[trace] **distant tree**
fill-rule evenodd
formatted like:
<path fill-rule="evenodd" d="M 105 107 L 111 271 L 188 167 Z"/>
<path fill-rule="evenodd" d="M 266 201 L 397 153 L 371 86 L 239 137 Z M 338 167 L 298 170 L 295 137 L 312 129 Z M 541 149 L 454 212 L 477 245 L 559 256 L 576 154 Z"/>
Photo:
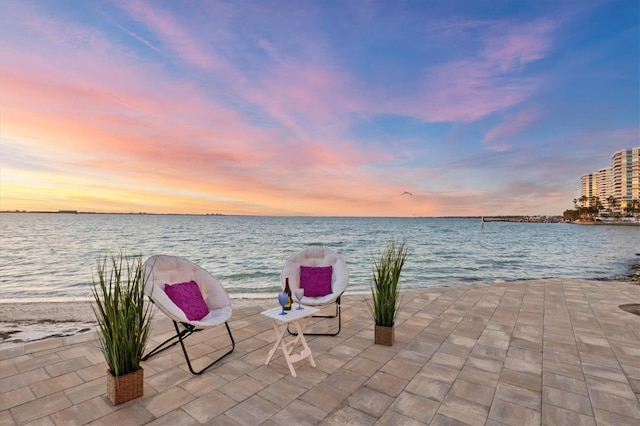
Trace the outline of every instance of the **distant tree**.
<path fill-rule="evenodd" d="M 602 204 L 597 196 L 593 196 L 589 198 L 588 197 L 589 205 L 589 206 L 585 208 L 585 212 L 590 220 L 592 220 L 598 215 L 599 211 L 603 208 Z"/>
<path fill-rule="evenodd" d="M 579 215 L 579 214 L 577 209 L 571 210 L 572 209 L 568 209 L 563 212 L 563 216 L 564 220 L 569 221 L 574 221 L 578 219 Z"/>
<path fill-rule="evenodd" d="M 613 212 L 618 206 L 618 201 L 613 195 L 609 195 L 611 196 L 607 197 L 606 201 L 608 205 L 608 210 L 611 216 L 612 214 L 613 216 Z"/>
<path fill-rule="evenodd" d="M 629 202 L 628 202 L 624 209 L 627 216 L 631 216 L 633 215 L 640 214 L 640 200 L 638 199 L 633 199 Z"/>
<path fill-rule="evenodd" d="M 579 204 L 578 212 L 581 219 L 584 219 L 588 213 L 588 211 L 586 205 L 589 200 L 589 199 L 586 195 L 582 195 L 578 200 Z"/>

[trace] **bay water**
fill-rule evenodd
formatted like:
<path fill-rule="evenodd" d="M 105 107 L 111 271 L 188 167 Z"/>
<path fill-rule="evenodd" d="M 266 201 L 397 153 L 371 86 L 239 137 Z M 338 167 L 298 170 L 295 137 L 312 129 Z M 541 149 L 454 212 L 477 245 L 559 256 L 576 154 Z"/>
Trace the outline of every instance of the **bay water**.
<path fill-rule="evenodd" d="M 286 259 L 301 248 L 310 245 L 325 245 L 343 256 L 349 268 L 350 280 L 348 291 L 365 291 L 369 289 L 372 273 L 372 259 L 378 256 L 390 240 L 406 241 L 409 254 L 402 276 L 403 288 L 418 288 L 558 277 L 609 280 L 627 275 L 630 264 L 640 261 L 640 226 L 585 226 L 566 224 L 492 222 L 483 224 L 479 218 L 371 218 L 349 217 L 286 217 L 185 215 L 25 213 L 1 213 L 0 218 L 0 300 L 63 300 L 90 298 L 92 281 L 100 258 L 109 253 L 141 256 L 143 260 L 156 253 L 180 256 L 201 266 L 218 278 L 231 295 L 247 297 L 276 293 L 279 288 L 279 275 Z"/>

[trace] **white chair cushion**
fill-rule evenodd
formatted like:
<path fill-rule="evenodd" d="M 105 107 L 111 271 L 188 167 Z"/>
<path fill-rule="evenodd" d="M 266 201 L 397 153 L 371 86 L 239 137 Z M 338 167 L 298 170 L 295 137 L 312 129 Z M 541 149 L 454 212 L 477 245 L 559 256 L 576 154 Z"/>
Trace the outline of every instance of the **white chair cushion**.
<path fill-rule="evenodd" d="M 198 327 L 208 327 L 217 325 L 229 319 L 232 312 L 230 299 L 219 281 L 209 273 L 197 265 L 183 259 L 174 256 L 160 255 L 155 255 L 146 260 L 143 266 L 143 273 L 146 278 L 145 294 L 151 299 L 162 312 L 175 321 L 191 324 Z M 209 310 L 209 314 L 197 321 L 190 321 L 179 307 L 173 303 L 164 290 L 165 284 L 173 284 L 191 281 L 195 281 L 198 285 L 204 300 Z"/>
<path fill-rule="evenodd" d="M 343 258 L 328 248 L 321 246 L 310 246 L 293 255 L 286 261 L 280 277 L 283 289 L 285 285 L 285 280 L 288 276 L 290 288 L 293 292 L 300 287 L 300 266 L 332 266 L 332 292 L 327 295 L 319 297 L 304 297 L 303 302 L 305 304 L 315 306 L 333 303 L 347 288 L 349 276 L 348 268 Z"/>

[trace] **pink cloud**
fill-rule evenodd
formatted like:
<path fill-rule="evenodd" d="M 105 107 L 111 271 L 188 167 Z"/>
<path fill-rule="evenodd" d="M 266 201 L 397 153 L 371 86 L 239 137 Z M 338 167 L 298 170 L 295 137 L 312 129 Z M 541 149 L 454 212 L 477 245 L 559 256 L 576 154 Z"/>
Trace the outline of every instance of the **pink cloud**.
<path fill-rule="evenodd" d="M 456 122 L 469 123 L 519 104 L 524 101 L 534 93 L 538 83 L 531 78 L 512 79 L 498 78 L 495 67 L 483 61 L 464 60 L 436 66 L 429 70 L 414 94 L 410 97 L 399 97 L 393 93 L 373 93 L 370 100 L 362 102 L 366 104 L 365 110 L 381 114 L 390 114 L 416 117 L 428 122 Z"/>
<path fill-rule="evenodd" d="M 402 114 L 417 117 L 429 122 L 456 122 L 469 123 L 520 104 L 532 96 L 541 83 L 533 77 L 525 77 L 521 72 L 524 66 L 545 56 L 552 47 L 552 34 L 555 28 L 554 24 L 548 21 L 541 21 L 528 24 L 494 21 L 466 21 L 450 23 L 439 23 L 444 30 L 438 37 L 458 39 L 461 31 L 474 30 L 474 37 L 478 37 L 483 46 L 479 51 L 467 53 L 465 57 L 438 64 L 426 69 L 422 81 L 417 84 L 416 91 L 409 96 L 400 97 L 391 92 L 374 92 L 373 96 L 375 104 L 367 104 L 368 109 L 382 113 Z M 468 38 L 457 42 L 469 42 Z"/>
<path fill-rule="evenodd" d="M 135 0 L 131 1 L 125 1 L 119 4 L 120 7 L 129 13 L 132 18 L 144 24 L 159 37 L 172 54 L 192 65 L 206 69 L 213 70 L 223 68 L 227 68 L 227 63 L 216 55 L 211 49 L 206 49 L 204 45 L 187 30 L 175 20 L 173 16 L 165 11 L 156 4 L 153 5 L 141 0 Z"/>
<path fill-rule="evenodd" d="M 611 141 L 612 146 L 618 146 L 622 149 L 637 146 L 640 142 L 640 127 L 630 128 L 612 130 L 606 131 L 590 132 L 590 136 L 584 136 L 592 140 L 599 137 L 603 140 Z"/>
<path fill-rule="evenodd" d="M 302 137 L 308 137 L 308 131 L 321 129 L 328 130 L 335 126 L 341 131 L 349 121 L 349 109 L 344 98 L 350 91 L 342 76 L 320 65 L 296 65 L 278 67 L 271 72 L 267 72 L 258 82 L 245 89 L 244 96 L 250 102 L 263 108 L 273 117 Z"/>
<path fill-rule="evenodd" d="M 483 140 L 483 142 L 487 148 L 499 151 L 507 150 L 507 144 L 496 142 L 496 140 L 504 139 L 517 134 L 521 132 L 530 125 L 533 121 L 539 117 L 539 113 L 536 111 L 524 111 L 513 116 L 509 116 L 501 123 L 486 134 Z"/>
<path fill-rule="evenodd" d="M 541 59 L 545 56 L 552 46 L 551 38 L 556 26 L 552 21 L 542 20 L 529 23 L 514 23 L 507 26 L 499 25 L 489 33 L 485 40 L 485 46 L 481 54 L 485 58 L 499 68 L 500 72 L 507 73 L 518 70 L 529 63 Z"/>
<path fill-rule="evenodd" d="M 256 78 L 247 78 L 231 64 L 215 53 L 216 45 L 208 45 L 206 49 L 192 29 L 183 26 L 171 16 L 144 2 L 123 3 L 122 7 L 135 19 L 143 23 L 177 55 L 188 54 L 185 59 L 191 64 L 208 68 L 213 72 L 208 78 L 225 82 L 227 93 L 233 99 L 250 108 L 258 108 L 284 127 L 283 132 L 290 132 L 280 144 L 295 143 L 311 143 L 320 139 L 333 144 L 347 127 L 354 112 L 353 99 L 359 97 L 353 91 L 347 74 L 318 59 L 302 61 L 289 58 L 264 38 L 259 37 L 256 44 L 267 53 L 273 62 L 261 65 L 261 74 Z M 321 58 L 323 49 L 314 40 L 306 40 L 305 45 L 305 57 L 310 58 Z M 207 67 L 210 57 L 216 63 L 215 67 Z M 225 33 L 225 22 L 217 33 Z M 342 150 L 345 143 L 340 141 Z"/>
<path fill-rule="evenodd" d="M 308 134 L 302 142 L 277 129 L 264 129 L 249 125 L 235 111 L 223 107 L 212 101 L 196 86 L 179 80 L 171 80 L 156 68 L 124 59 L 108 46 L 99 53 L 84 48 L 75 50 L 72 73 L 51 64 L 65 62 L 65 56 L 56 51 L 47 56 L 26 54 L 18 50 L 8 49 L 4 58 L 8 66 L 3 68 L 3 102 L 11 105 L 2 116 L 3 133 L 9 138 L 27 133 L 35 154 L 40 147 L 55 148 L 59 155 L 44 159 L 53 169 L 64 170 L 66 175 L 59 175 L 59 190 L 72 190 L 77 203 L 96 201 L 96 205 L 112 206 L 118 203 L 106 198 L 117 197 L 123 211 L 203 211 L 194 209 L 199 200 L 204 211 L 211 211 L 211 206 L 218 206 L 228 212 L 249 213 L 283 213 L 294 211 L 301 214 L 331 214 L 331 208 L 340 205 L 345 213 L 351 211 L 350 203 L 363 206 L 353 212 L 366 215 L 365 200 L 387 187 L 377 176 L 357 171 L 367 158 L 380 157 L 374 150 L 364 151 L 349 141 L 340 140 L 340 147 Z M 340 90 L 331 73 L 310 70 L 298 75 L 300 79 L 282 103 L 284 115 L 297 107 L 304 119 L 318 123 L 329 123 L 338 116 L 321 99 L 319 92 Z M 143 200 L 149 208 L 139 208 L 124 199 Z M 101 191 L 104 202 L 97 202 Z M 263 100 L 268 106 L 268 95 Z"/>
<path fill-rule="evenodd" d="M 425 104 L 423 108 L 425 120 L 432 121 L 472 122 L 491 114 L 521 103 L 533 93 L 536 87 L 536 82 L 530 79 L 507 79 L 498 77 L 494 66 L 483 61 L 463 61 L 438 67 L 427 76 Z"/>
<path fill-rule="evenodd" d="M 33 155 L 42 155 L 42 163 L 64 172 L 55 176 L 60 188 L 74 191 L 77 202 L 122 211 L 206 212 L 217 211 L 247 214 L 289 214 L 422 215 L 447 214 L 453 205 L 458 214 L 485 214 L 480 206 L 490 197 L 489 205 L 512 207 L 515 197 L 502 195 L 500 186 L 483 192 L 465 190 L 449 170 L 423 170 L 397 166 L 410 155 L 406 150 L 371 142 L 364 148 L 345 135 L 354 121 L 381 114 L 405 115 L 432 122 L 471 122 L 522 103 L 534 92 L 540 82 L 520 76 L 521 66 L 543 57 L 550 47 L 548 33 L 535 27 L 491 33 L 481 53 L 428 68 L 410 96 L 399 96 L 392 86 L 363 87 L 351 73 L 323 54 L 322 46 L 308 44 L 305 53 L 314 60 L 292 58 L 265 39 L 256 42 L 271 59 L 255 78 L 249 78 L 186 25 L 153 4 L 138 2 L 121 6 L 153 33 L 153 43 L 122 27 L 132 38 L 175 60 L 174 65 L 186 64 L 183 77 L 176 77 L 161 64 L 149 64 L 105 38 L 99 31 L 39 19 L 34 28 L 45 42 L 30 51 L 9 47 L 3 50 L 2 67 L 3 91 L 2 136 L 27 141 Z M 515 134 L 533 120 L 522 113 L 494 128 L 486 137 L 488 143 Z M 405 189 L 415 194 L 412 198 L 399 196 Z M 219 83 L 224 89 L 211 88 L 209 82 Z"/>

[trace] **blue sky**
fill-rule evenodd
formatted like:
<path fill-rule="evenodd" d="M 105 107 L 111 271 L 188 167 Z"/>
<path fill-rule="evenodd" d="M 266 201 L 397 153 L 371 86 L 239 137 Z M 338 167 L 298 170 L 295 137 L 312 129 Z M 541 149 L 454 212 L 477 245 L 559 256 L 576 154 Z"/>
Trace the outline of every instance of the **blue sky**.
<path fill-rule="evenodd" d="M 640 2 L 633 0 L 603 1 L 284 1 L 262 2 L 184 1 L 5 1 L 0 19 L 0 209 L 69 209 L 110 212 L 203 213 L 297 215 L 418 216 L 530 214 L 561 214 L 580 193 L 580 176 L 607 166 L 614 151 L 640 145 L 639 30 Z"/>

